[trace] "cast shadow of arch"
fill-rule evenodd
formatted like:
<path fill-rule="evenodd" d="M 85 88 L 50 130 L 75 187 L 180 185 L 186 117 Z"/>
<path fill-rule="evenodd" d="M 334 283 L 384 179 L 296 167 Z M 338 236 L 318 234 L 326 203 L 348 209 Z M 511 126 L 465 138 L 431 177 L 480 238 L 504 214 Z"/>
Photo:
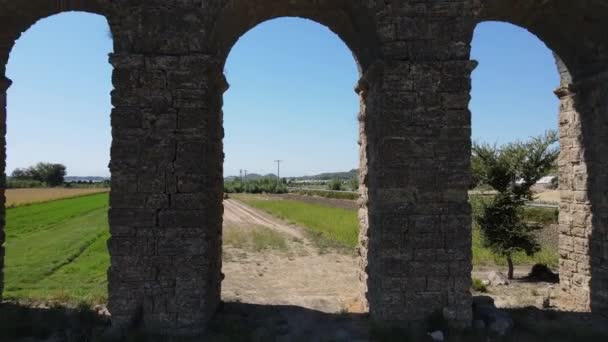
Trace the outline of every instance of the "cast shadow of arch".
<path fill-rule="evenodd" d="M 428 341 L 427 331 L 439 329 L 444 331 L 449 341 L 487 341 L 490 334 L 486 331 L 471 330 L 459 331 L 444 330 L 438 322 L 429 322 L 408 328 L 397 326 L 380 326 L 371 321 L 367 314 L 347 313 L 326 313 L 302 307 L 283 305 L 266 305 L 229 302 L 222 304 L 203 335 L 189 338 L 172 338 L 156 335 L 147 335 L 138 330 L 131 330 L 119 340 L 132 341 L 314 341 Z M 64 306 L 46 307 L 30 307 L 15 303 L 5 302 L 0 305 L 0 341 L 103 341 L 110 327 L 110 317 L 102 315 L 88 307 L 70 308 Z M 505 310 L 514 318 L 514 330 L 506 337 L 505 341 L 536 341 L 548 338 L 552 341 L 604 341 L 608 339 L 608 319 L 587 313 L 544 310 L 532 307 Z"/>

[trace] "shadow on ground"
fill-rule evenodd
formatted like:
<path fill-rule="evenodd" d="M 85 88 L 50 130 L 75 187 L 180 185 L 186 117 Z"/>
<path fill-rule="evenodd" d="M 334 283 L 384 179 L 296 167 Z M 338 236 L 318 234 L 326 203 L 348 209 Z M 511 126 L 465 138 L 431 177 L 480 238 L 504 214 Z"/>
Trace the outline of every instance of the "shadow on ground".
<path fill-rule="evenodd" d="M 608 319 L 594 316 L 584 313 L 565 312 L 527 308 L 505 310 L 512 315 L 516 326 L 511 334 L 503 338 L 488 335 L 485 331 L 470 330 L 456 333 L 448 331 L 439 320 L 420 323 L 428 327 L 414 334 L 411 330 L 394 327 L 390 328 L 372 324 L 365 314 L 329 314 L 296 306 L 279 306 L 236 303 L 224 303 L 210 324 L 206 335 L 191 339 L 171 339 L 158 336 L 147 336 L 135 331 L 129 333 L 123 341 L 313 341 L 431 341 L 423 332 L 428 329 L 442 329 L 446 334 L 446 341 L 525 341 L 608 341 Z M 0 307 L 0 341 L 68 341 L 102 341 L 103 332 L 110 326 L 109 317 L 100 315 L 85 307 L 75 308 L 60 307 L 42 308 L 33 308 L 13 303 L 3 303 Z"/>
<path fill-rule="evenodd" d="M 91 336 L 101 336 L 110 323 L 109 317 L 97 314 L 87 306 L 72 308 L 59 305 L 44 307 L 33 307 L 11 302 L 2 302 L 0 306 L 0 341 L 51 341 L 55 342 L 64 341 L 92 341 Z"/>

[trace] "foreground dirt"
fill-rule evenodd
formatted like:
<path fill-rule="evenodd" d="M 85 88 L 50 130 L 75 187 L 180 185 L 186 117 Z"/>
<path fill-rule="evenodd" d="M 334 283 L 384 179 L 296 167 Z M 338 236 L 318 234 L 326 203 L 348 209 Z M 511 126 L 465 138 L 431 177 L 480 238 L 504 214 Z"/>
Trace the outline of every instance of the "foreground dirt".
<path fill-rule="evenodd" d="M 58 188 L 34 188 L 30 189 L 5 189 L 6 202 L 6 206 L 9 207 L 27 204 L 37 203 L 60 199 L 70 198 L 85 195 L 106 192 L 110 189 L 80 189 Z"/>
<path fill-rule="evenodd" d="M 284 250 L 265 249 L 259 252 L 255 252 L 229 246 L 225 246 L 224 253 L 223 271 L 225 278 L 222 284 L 222 299 L 231 302 L 242 302 L 252 304 L 279 305 L 293 305 L 328 313 L 346 312 L 361 295 L 361 289 L 359 284 L 357 260 L 353 253 L 347 254 L 331 251 L 322 254 L 307 237 L 303 229 L 286 223 L 235 200 L 225 200 L 224 205 L 225 229 L 239 229 L 244 230 L 262 227 L 284 234 L 288 247 Z"/>
<path fill-rule="evenodd" d="M 545 309 L 554 307 L 558 304 L 555 300 L 559 285 L 558 283 L 554 283 L 541 281 L 533 281 L 526 279 L 531 269 L 531 266 L 517 266 L 514 270 L 514 279 L 509 281 L 509 285 L 488 285 L 486 293 L 475 292 L 476 295 L 486 295 L 493 298 L 497 307 L 505 309 L 514 309 L 528 307 L 534 307 L 540 309 Z M 472 273 L 472 277 L 482 280 L 487 280 L 490 273 L 494 271 L 499 271 L 507 275 L 507 267 L 475 267 Z"/>

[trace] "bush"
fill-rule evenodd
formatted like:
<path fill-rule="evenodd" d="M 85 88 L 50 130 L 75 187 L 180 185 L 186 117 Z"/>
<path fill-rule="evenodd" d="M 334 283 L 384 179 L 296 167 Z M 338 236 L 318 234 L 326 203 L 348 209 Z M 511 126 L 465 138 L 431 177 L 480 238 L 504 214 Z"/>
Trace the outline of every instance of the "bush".
<path fill-rule="evenodd" d="M 224 182 L 224 193 L 250 193 L 254 194 L 265 193 L 272 193 L 276 194 L 281 193 L 287 193 L 287 188 L 283 182 L 277 184 L 276 179 L 265 178 L 265 179 L 243 181 L 239 180 L 229 181 Z"/>
<path fill-rule="evenodd" d="M 24 180 L 12 179 L 8 179 L 7 181 L 6 188 L 10 189 L 29 188 L 41 188 L 46 186 L 46 184 L 42 182 L 34 180 Z"/>
<path fill-rule="evenodd" d="M 534 222 L 540 224 L 558 224 L 559 209 L 555 208 L 531 207 L 526 207 L 524 211 L 524 220 L 528 222 Z"/>
<path fill-rule="evenodd" d="M 342 181 L 338 179 L 333 179 L 328 185 L 328 189 L 334 191 L 338 191 L 342 190 Z"/>
<path fill-rule="evenodd" d="M 486 293 L 487 291 L 487 287 L 483 282 L 482 280 L 475 278 L 473 278 L 472 281 L 472 289 L 478 292 Z"/>
<path fill-rule="evenodd" d="M 359 194 L 356 192 L 340 192 L 325 190 L 295 190 L 294 193 L 306 196 L 314 196 L 328 198 L 336 199 L 351 200 L 356 200 L 359 198 Z"/>

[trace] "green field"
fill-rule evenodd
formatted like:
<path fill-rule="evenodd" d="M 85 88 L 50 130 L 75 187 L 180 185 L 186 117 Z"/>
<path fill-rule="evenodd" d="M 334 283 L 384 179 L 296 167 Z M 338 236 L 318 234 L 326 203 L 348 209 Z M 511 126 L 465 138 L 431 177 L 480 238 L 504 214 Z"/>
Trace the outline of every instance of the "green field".
<path fill-rule="evenodd" d="M 291 200 L 276 200 L 258 196 L 242 195 L 236 198 L 248 204 L 289 222 L 305 227 L 313 234 L 313 238 L 316 236 L 322 237 L 320 242 L 317 238 L 317 242 L 321 243 L 329 241 L 349 247 L 355 247 L 358 243 L 358 227 L 359 223 L 357 213 L 353 211 L 343 209 Z"/>
<path fill-rule="evenodd" d="M 109 257 L 106 245 L 109 234 L 107 218 L 108 193 L 94 195 L 8 209 L 6 211 L 6 231 L 5 282 L 4 297 L 8 299 L 35 300 L 59 300 L 63 302 L 76 302 L 85 301 L 91 303 L 104 302 L 107 296 L 106 275 L 109 264 Z"/>
<path fill-rule="evenodd" d="M 356 211 L 347 210 L 320 205 L 307 203 L 291 200 L 275 199 L 251 195 L 242 195 L 237 197 L 248 204 L 285 220 L 305 227 L 315 233 L 349 247 L 357 246 L 358 241 L 358 219 Z M 506 265 L 506 260 L 483 246 L 481 232 L 474 227 L 472 244 L 473 252 L 473 265 Z M 556 267 L 558 262 L 557 251 L 544 248 L 531 258 L 523 253 L 515 253 L 514 258 L 515 264 L 523 265 L 541 263 Z M 553 217 L 554 213 L 553 209 L 546 210 L 533 208 L 532 213 L 533 217 L 542 217 L 546 216 Z"/>

